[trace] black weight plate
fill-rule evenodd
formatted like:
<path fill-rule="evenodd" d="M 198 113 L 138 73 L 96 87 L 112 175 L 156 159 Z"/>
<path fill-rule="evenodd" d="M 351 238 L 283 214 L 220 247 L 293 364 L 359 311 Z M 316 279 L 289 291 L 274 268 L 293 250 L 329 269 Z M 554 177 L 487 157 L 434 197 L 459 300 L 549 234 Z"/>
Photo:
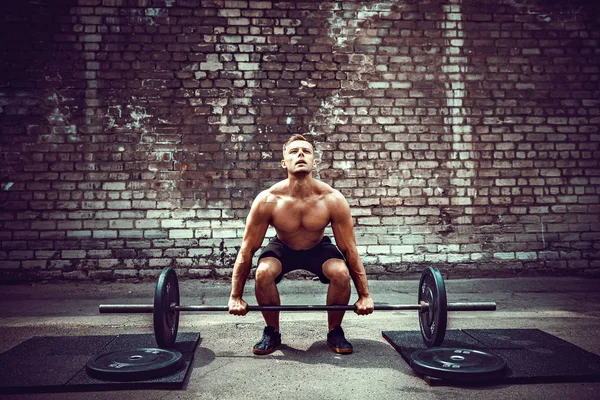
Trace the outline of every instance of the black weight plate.
<path fill-rule="evenodd" d="M 164 268 L 158 279 L 155 292 L 153 318 L 155 337 L 158 346 L 162 348 L 173 348 L 175 343 L 178 329 L 179 317 L 179 312 L 171 309 L 171 304 L 179 305 L 180 299 L 179 292 L 178 281 L 175 271 L 171 268 Z"/>
<path fill-rule="evenodd" d="M 471 381 L 478 380 L 484 380 L 496 377 L 501 376 L 506 366 L 506 362 L 500 357 L 493 354 L 478 350 L 455 348 L 438 348 L 421 349 L 412 353 L 410 357 L 410 365 L 417 372 L 421 374 L 442 379 L 465 380 Z"/>
<path fill-rule="evenodd" d="M 439 346 L 444 340 L 447 324 L 447 300 L 445 286 L 442 275 L 437 268 L 427 267 L 422 273 L 419 284 L 418 302 L 424 301 L 429 304 L 428 310 L 424 312 L 419 312 L 419 323 L 421 332 L 424 342 L 428 347 Z"/>
<path fill-rule="evenodd" d="M 170 350 L 155 348 L 133 348 L 105 353 L 91 358 L 86 365 L 87 372 L 92 377 L 103 380 L 122 381 L 146 380 L 156 378 L 168 375 L 180 369 L 185 363 L 180 352 Z"/>

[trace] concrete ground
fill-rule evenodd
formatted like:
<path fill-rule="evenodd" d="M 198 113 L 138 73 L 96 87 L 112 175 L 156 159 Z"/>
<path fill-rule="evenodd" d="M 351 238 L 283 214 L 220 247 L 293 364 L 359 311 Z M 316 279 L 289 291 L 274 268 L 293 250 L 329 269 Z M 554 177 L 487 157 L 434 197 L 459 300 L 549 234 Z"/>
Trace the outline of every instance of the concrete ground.
<path fill-rule="evenodd" d="M 381 335 L 386 330 L 419 330 L 417 313 L 393 311 L 358 317 L 352 313 L 347 314 L 344 324 L 347 337 L 354 345 L 355 354 L 342 356 L 333 354 L 325 344 L 326 316 L 323 312 L 281 314 L 283 346 L 270 356 L 254 356 L 250 350 L 261 334 L 263 323 L 259 313 L 252 313 L 245 317 L 236 317 L 223 313 L 185 313 L 180 318 L 180 331 L 200 332 L 202 339 L 196 351 L 194 362 L 186 387 L 182 390 L 150 390 L 20 395 L 0 395 L 8 399 L 242 399 L 434 399 L 589 399 L 600 399 L 600 383 L 523 384 L 471 387 L 431 387 L 418 377 Z M 473 328 L 537 328 L 600 355 L 600 281 L 581 278 L 513 278 L 501 279 L 447 280 L 448 301 L 497 301 L 499 310 L 492 312 L 456 312 L 450 314 L 448 329 Z M 98 313 L 98 305 L 109 303 L 152 303 L 154 287 L 152 283 L 127 284 L 52 283 L 28 285 L 0 286 L 0 353 L 34 336 L 44 336 L 152 333 L 152 318 L 150 314 L 124 315 Z M 181 280 L 182 304 L 226 305 L 229 292 L 229 284 Z M 370 281 L 370 289 L 377 303 L 416 304 L 417 280 L 406 281 Z M 324 303 L 326 287 L 318 282 L 285 280 L 279 285 L 283 304 Z M 246 286 L 248 303 L 255 303 L 252 281 Z"/>

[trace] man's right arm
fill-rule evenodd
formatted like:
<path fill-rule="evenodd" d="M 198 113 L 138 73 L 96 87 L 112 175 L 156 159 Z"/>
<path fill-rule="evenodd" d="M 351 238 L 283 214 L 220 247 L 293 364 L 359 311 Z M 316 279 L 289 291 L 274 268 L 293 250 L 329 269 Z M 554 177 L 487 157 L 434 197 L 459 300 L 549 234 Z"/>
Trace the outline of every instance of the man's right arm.
<path fill-rule="evenodd" d="M 245 284 L 252 266 L 252 260 L 255 253 L 260 247 L 263 241 L 270 222 L 271 210 L 272 203 L 266 202 L 270 195 L 268 191 L 262 191 L 256 198 L 253 203 L 247 218 L 245 230 L 241 246 L 236 259 L 232 275 L 232 286 L 231 293 L 228 305 L 230 314 L 245 315 L 247 312 L 247 303 L 242 299 Z"/>

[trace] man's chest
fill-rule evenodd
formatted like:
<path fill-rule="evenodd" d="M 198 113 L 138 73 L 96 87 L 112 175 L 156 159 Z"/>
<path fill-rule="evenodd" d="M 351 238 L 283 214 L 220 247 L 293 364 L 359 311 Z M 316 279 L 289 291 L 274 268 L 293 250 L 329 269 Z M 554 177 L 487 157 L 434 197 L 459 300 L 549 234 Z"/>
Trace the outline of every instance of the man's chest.
<path fill-rule="evenodd" d="M 321 231 L 330 223 L 330 213 L 324 201 L 318 199 L 312 200 L 305 200 L 301 201 L 290 199 L 286 199 L 278 201 L 273 211 L 271 223 L 276 229 L 288 232 L 295 232 L 300 230 L 313 231 Z"/>

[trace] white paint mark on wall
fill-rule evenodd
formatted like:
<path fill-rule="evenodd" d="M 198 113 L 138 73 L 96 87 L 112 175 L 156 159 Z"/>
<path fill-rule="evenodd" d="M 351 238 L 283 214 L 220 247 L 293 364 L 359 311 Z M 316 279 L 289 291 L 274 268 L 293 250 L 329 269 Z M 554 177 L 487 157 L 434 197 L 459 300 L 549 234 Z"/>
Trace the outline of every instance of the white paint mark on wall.
<path fill-rule="evenodd" d="M 168 15 L 168 11 L 164 9 L 160 8 L 149 8 L 145 9 L 145 15 L 148 17 L 159 17 L 166 16 Z"/>
<path fill-rule="evenodd" d="M 63 79 L 59 72 L 57 70 L 55 74 L 56 75 L 49 75 L 45 76 L 45 80 L 49 82 L 59 82 L 63 80 Z"/>
<path fill-rule="evenodd" d="M 391 11 L 392 3 L 388 2 L 368 2 L 362 5 L 359 9 L 355 11 L 355 15 L 351 19 L 347 18 L 347 11 L 339 9 L 339 2 L 332 11 L 332 15 L 327 19 L 328 23 L 328 36 L 336 40 L 336 45 L 341 46 L 352 43 L 360 33 L 359 22 L 377 17 L 388 17 Z"/>
<path fill-rule="evenodd" d="M 350 169 L 355 167 L 355 163 L 352 161 L 340 161 L 336 163 L 336 166 L 341 169 L 346 170 Z"/>
<path fill-rule="evenodd" d="M 70 110 L 69 106 L 61 106 L 61 104 L 66 98 L 56 93 L 54 93 L 47 99 L 55 103 L 55 106 L 50 113 L 46 118 L 51 124 L 59 125 L 63 125 L 68 124 L 70 116 Z"/>
<path fill-rule="evenodd" d="M 317 139 L 321 135 L 322 131 L 334 129 L 335 125 L 339 125 L 344 123 L 340 117 L 340 115 L 345 115 L 345 111 L 340 108 L 336 108 L 336 104 L 340 97 L 338 91 L 332 96 L 322 100 L 321 105 L 308 124 L 308 132 L 305 134 L 310 137 L 315 149 L 315 159 L 320 161 L 326 148 L 325 144 Z M 318 162 L 315 168 L 315 176 L 320 179 L 320 165 Z"/>
<path fill-rule="evenodd" d="M 350 11 L 341 9 L 341 2 L 335 4 L 328 19 L 328 36 L 335 40 L 336 46 L 351 45 L 361 34 L 360 23 L 373 18 L 389 16 L 392 8 L 392 2 L 377 1 L 364 4 L 357 10 Z M 314 136 L 313 142 L 317 158 L 320 159 L 321 155 L 326 148 L 325 144 L 314 139 L 327 130 L 335 130 L 335 125 L 341 125 L 347 122 L 345 110 L 340 107 L 340 91 L 336 90 L 329 97 L 322 100 L 320 107 L 309 122 L 307 135 Z M 364 55 L 360 60 L 355 60 L 359 67 L 357 72 L 359 81 L 364 73 L 373 72 L 373 59 Z M 316 85 L 308 80 L 300 82 L 302 86 L 311 87 Z M 318 163 L 314 173 L 320 178 L 320 169 Z"/>
<path fill-rule="evenodd" d="M 118 114 L 118 118 L 122 118 L 122 106 L 120 105 L 116 105 L 114 106 L 109 106 L 107 110 L 106 117 L 108 119 L 107 126 L 109 129 L 114 127 L 117 126 L 116 122 L 116 118 L 113 113 L 114 110 Z"/>
<path fill-rule="evenodd" d="M 345 19 L 342 16 L 342 12 L 340 11 L 332 10 L 332 16 L 327 19 L 329 23 L 328 29 L 328 33 L 330 37 L 336 39 L 336 46 L 343 46 L 350 40 L 349 33 Z"/>
<path fill-rule="evenodd" d="M 47 117 L 47 119 L 51 124 L 62 125 L 67 123 L 70 116 L 70 110 L 68 106 L 64 106 L 63 108 L 55 107 Z"/>
<path fill-rule="evenodd" d="M 447 44 L 443 58 L 442 72 L 445 74 L 446 104 L 449 110 L 449 117 L 444 117 L 444 122 L 451 132 L 453 137 L 451 159 L 471 159 L 472 143 L 469 136 L 473 133 L 472 126 L 467 125 L 468 110 L 464 106 L 463 100 L 466 96 L 464 74 L 468 72 L 468 58 L 463 56 L 464 34 L 462 23 L 462 0 L 449 0 L 450 4 L 442 6 L 446 16 L 446 22 L 441 23 L 441 28 Z"/>
<path fill-rule="evenodd" d="M 127 105 L 127 109 L 130 110 L 130 115 L 133 120 L 133 122 L 127 124 L 126 127 L 131 128 L 142 128 L 144 127 L 143 123 L 145 119 L 148 119 L 152 117 L 152 115 L 148 114 L 145 107 Z"/>
<path fill-rule="evenodd" d="M 46 116 L 46 118 L 52 127 L 51 131 L 51 135 L 56 135 L 71 134 L 67 137 L 70 142 L 80 141 L 76 135 L 77 133 L 77 126 L 70 123 L 71 114 L 69 105 L 63 105 L 63 102 L 75 100 L 72 98 L 68 98 L 58 93 L 54 93 L 47 98 L 47 99 L 55 105 Z M 42 136 L 38 137 L 39 141 Z"/>
<path fill-rule="evenodd" d="M 154 142 L 153 136 L 155 132 L 155 126 L 151 125 L 149 127 L 148 120 L 153 116 L 147 112 L 147 108 L 142 106 L 127 105 L 124 110 L 122 105 L 113 105 L 108 107 L 105 116 L 108 120 L 106 124 L 107 128 L 123 129 L 129 132 L 136 131 L 141 132 L 139 144 L 146 144 Z M 129 120 L 126 124 L 120 125 L 118 119 L 124 118 L 124 113 L 129 115 Z M 136 98 L 133 96 L 131 100 L 135 102 Z"/>
<path fill-rule="evenodd" d="M 221 70 L 224 68 L 224 64 L 220 62 L 219 54 L 214 53 L 216 54 L 208 54 L 206 57 L 206 61 L 201 63 L 200 64 L 199 68 L 204 71 L 216 71 Z"/>
<path fill-rule="evenodd" d="M 86 107 L 84 111 L 85 119 L 85 125 L 90 126 L 96 125 L 97 123 L 96 117 L 98 109 L 97 88 L 100 86 L 97 79 L 97 71 L 95 68 L 95 62 L 86 62 L 84 72 L 87 86 L 85 92 Z M 89 24 L 89 25 L 84 26 L 84 31 L 96 31 L 97 27 L 98 26 Z M 101 42 L 97 44 L 98 48 L 102 46 Z M 101 41 L 104 35 L 99 35 Z M 95 61 L 95 54 L 94 56 L 94 60 L 89 61 Z M 97 126 L 93 127 L 97 129 Z"/>
<path fill-rule="evenodd" d="M 535 15 L 539 21 L 546 22 L 552 22 L 552 16 L 534 9 L 533 9 L 531 4 L 527 4 L 527 1 L 517 0 L 508 0 L 508 3 L 514 7 L 517 8 L 523 9 L 527 14 L 531 15 Z M 573 10 L 575 14 L 581 12 L 582 6 L 577 10 Z"/>
<path fill-rule="evenodd" d="M 342 101 L 338 90 L 333 95 L 322 100 L 319 108 L 308 124 L 308 133 L 312 135 L 317 135 L 319 128 L 325 125 L 337 125 L 344 124 L 347 120 L 342 117 L 346 115 L 346 111 L 338 106 Z"/>
<path fill-rule="evenodd" d="M 10 189 L 14 184 L 14 182 L 7 182 L 5 185 L 5 186 L 4 190 L 6 191 L 10 190 Z"/>
<path fill-rule="evenodd" d="M 542 238 L 543 248 L 546 248 L 545 234 L 545 230 L 544 225 L 543 216 L 541 216 L 541 232 Z"/>
<path fill-rule="evenodd" d="M 337 3 L 331 15 L 328 19 L 328 36 L 335 40 L 337 45 L 353 44 L 357 38 L 362 35 L 360 24 L 370 19 L 389 16 L 393 5 L 393 2 L 378 1 L 374 2 L 367 2 L 358 9 L 353 11 L 341 10 L 341 3 Z M 334 108 L 339 97 L 339 91 L 335 91 L 331 97 L 322 101 L 321 107 L 309 125 L 311 132 L 314 128 L 314 119 L 320 119 L 324 116 L 328 115 L 333 117 L 330 122 L 337 124 L 345 122 L 339 117 L 345 114 L 344 110 L 338 108 Z M 362 74 L 374 72 L 374 57 L 365 55 L 355 55 L 351 62 L 359 65 L 357 72 L 359 81 L 362 79 Z M 303 80 L 302 84 L 311 87 L 311 82 Z M 402 3 L 396 6 L 402 7 Z M 348 14 L 354 12 L 353 16 Z"/>

